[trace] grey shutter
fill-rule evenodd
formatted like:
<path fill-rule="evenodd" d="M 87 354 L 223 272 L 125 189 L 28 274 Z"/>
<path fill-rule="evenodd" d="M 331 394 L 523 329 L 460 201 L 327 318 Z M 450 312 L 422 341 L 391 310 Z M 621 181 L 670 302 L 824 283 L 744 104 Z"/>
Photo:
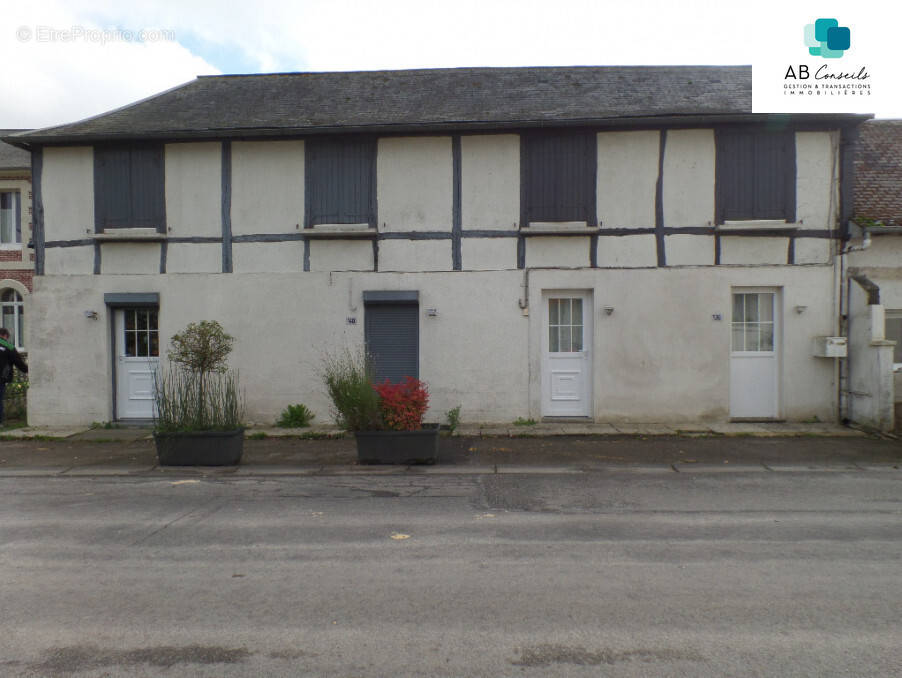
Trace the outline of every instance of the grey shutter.
<path fill-rule="evenodd" d="M 126 227 L 130 225 L 131 203 L 131 166 L 129 149 L 125 147 L 94 147 L 94 158 L 95 228 L 97 232 L 101 232 L 106 228 Z"/>
<path fill-rule="evenodd" d="M 163 165 L 163 149 L 159 146 L 139 146 L 131 149 L 131 226 L 163 230 L 165 216 L 165 195 Z"/>
<path fill-rule="evenodd" d="M 564 130 L 551 132 L 545 131 L 527 133 L 524 153 L 525 215 L 527 222 L 584 221 L 594 225 L 596 159 L 594 134 L 588 132 Z"/>
<path fill-rule="evenodd" d="M 94 154 L 95 228 L 99 232 L 107 228 L 140 227 L 152 227 L 164 231 L 165 219 L 165 209 L 163 155 L 162 147 L 156 145 L 134 147 L 124 146 L 96 147 Z"/>
<path fill-rule="evenodd" d="M 310 139 L 307 143 L 305 154 L 305 191 L 307 207 L 306 226 L 327 223 L 375 223 L 375 166 L 376 140 L 368 137 Z"/>
<path fill-rule="evenodd" d="M 407 376 L 418 378 L 419 338 L 419 308 L 417 303 L 366 303 L 365 308 L 365 339 L 367 351 L 373 360 L 376 383 L 382 383 L 386 379 L 393 383 L 397 383 Z"/>
<path fill-rule="evenodd" d="M 731 130 L 719 132 L 717 136 L 716 183 L 717 223 L 730 220 L 769 219 L 795 221 L 795 162 L 794 135 L 792 131 Z"/>

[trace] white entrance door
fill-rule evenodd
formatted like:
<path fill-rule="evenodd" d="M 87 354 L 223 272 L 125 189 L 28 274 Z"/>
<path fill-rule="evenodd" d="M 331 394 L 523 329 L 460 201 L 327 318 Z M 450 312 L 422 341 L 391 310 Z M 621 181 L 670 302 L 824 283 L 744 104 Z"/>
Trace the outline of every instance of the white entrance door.
<path fill-rule="evenodd" d="M 116 310 L 115 315 L 117 354 L 116 366 L 117 408 L 117 419 L 151 419 L 154 414 L 154 375 L 159 365 L 158 311 L 155 307 Z"/>
<path fill-rule="evenodd" d="M 776 419 L 779 415 L 779 346 L 778 297 L 776 291 L 734 290 L 732 296 L 732 331 L 730 369 L 730 414 L 732 418 L 745 419 Z"/>
<path fill-rule="evenodd" d="M 594 317 L 591 292 L 545 292 L 543 296 L 542 383 L 542 414 L 546 416 L 589 417 L 592 411 L 592 377 L 591 354 L 593 322 Z"/>

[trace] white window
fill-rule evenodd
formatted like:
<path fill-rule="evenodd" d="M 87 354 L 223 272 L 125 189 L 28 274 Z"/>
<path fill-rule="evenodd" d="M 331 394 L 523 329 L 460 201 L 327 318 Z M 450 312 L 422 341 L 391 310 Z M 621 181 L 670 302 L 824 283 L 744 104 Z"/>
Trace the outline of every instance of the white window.
<path fill-rule="evenodd" d="M 583 319 L 582 298 L 550 298 L 549 303 L 549 352 L 554 353 L 566 353 L 581 352 L 583 348 Z"/>
<path fill-rule="evenodd" d="M 896 342 L 894 349 L 894 367 L 895 371 L 902 371 L 902 310 L 887 310 L 885 313 L 885 338 Z"/>
<path fill-rule="evenodd" d="M 12 289 L 5 289 L 0 292 L 0 318 L 2 318 L 2 326 L 9 330 L 11 338 L 18 350 L 24 350 L 24 305 L 22 297 L 18 292 Z"/>
<path fill-rule="evenodd" d="M 774 352 L 774 293 L 733 293 L 732 324 L 732 352 Z"/>
<path fill-rule="evenodd" d="M 21 216 L 19 198 L 19 193 L 15 191 L 2 191 L 0 194 L 0 244 L 5 245 L 16 244 L 20 242 L 21 236 L 20 220 Z"/>

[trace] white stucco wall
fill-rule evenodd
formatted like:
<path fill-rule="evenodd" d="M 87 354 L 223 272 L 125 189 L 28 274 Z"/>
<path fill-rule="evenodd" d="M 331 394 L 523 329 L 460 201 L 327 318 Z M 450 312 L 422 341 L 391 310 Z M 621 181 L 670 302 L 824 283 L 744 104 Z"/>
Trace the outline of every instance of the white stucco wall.
<path fill-rule="evenodd" d="M 498 230 L 509 230 L 516 229 L 520 216 L 520 135 L 503 135 L 465 135 L 461 137 L 461 220 L 463 229 Z"/>
<path fill-rule="evenodd" d="M 688 129 L 684 130 L 669 130 L 666 135 L 663 168 L 662 196 L 664 225 L 668 227 L 693 226 L 704 226 L 712 224 L 714 219 L 715 177 L 715 142 L 714 131 L 709 129 Z"/>
<path fill-rule="evenodd" d="M 167 254 L 166 269 L 168 273 L 222 273 L 222 244 L 194 243 L 167 243 Z"/>
<path fill-rule="evenodd" d="M 312 240 L 310 244 L 310 270 L 322 272 L 355 270 L 360 271 L 373 271 L 373 244 L 371 240 Z"/>
<path fill-rule="evenodd" d="M 564 267 L 585 267 L 589 265 L 590 257 L 590 238 L 579 236 L 538 236 L 526 238 L 526 267 L 545 267 L 549 266 Z"/>
<path fill-rule="evenodd" d="M 603 236 L 598 238 L 596 261 L 598 267 L 604 268 L 639 267 L 653 267 L 657 265 L 657 248 L 655 234 L 643 234 L 641 235 L 613 236 Z"/>
<path fill-rule="evenodd" d="M 533 270 L 529 278 L 530 313 L 525 316 L 517 304 L 523 295 L 524 271 L 395 273 L 190 274 L 42 277 L 31 300 L 35 311 L 30 333 L 32 384 L 30 414 L 33 423 L 60 425 L 108 420 L 111 416 L 112 363 L 109 351 L 110 317 L 103 311 L 99 321 L 88 321 L 81 312 L 89 308 L 104 311 L 103 292 L 159 292 L 162 343 L 192 320 L 217 319 L 238 338 L 232 364 L 241 369 L 252 421 L 270 423 L 288 403 L 303 402 L 325 419 L 329 409 L 316 374 L 323 351 L 347 341 L 359 346 L 364 332 L 363 290 L 414 289 L 420 292 L 420 365 L 433 397 L 430 420 L 441 420 L 448 409 L 460 404 L 466 421 L 509 422 L 519 416 L 541 417 L 542 290 L 592 289 L 594 301 L 594 418 L 599 421 L 659 421 L 724 420 L 728 417 L 729 393 L 730 290 L 734 286 L 772 285 L 781 288 L 784 296 L 782 398 L 785 418 L 832 420 L 835 391 L 832 362 L 812 357 L 812 337 L 832 333 L 831 271 L 829 267 L 718 268 Z M 797 303 L 809 307 L 801 316 L 792 310 Z M 437 317 L 427 317 L 426 308 L 436 308 Z M 616 309 L 610 317 L 603 312 L 604 305 Z M 71 331 L 58 332 L 61 322 Z"/>
<path fill-rule="evenodd" d="M 160 242 L 110 242 L 101 244 L 101 274 L 158 274 L 160 270 Z"/>
<path fill-rule="evenodd" d="M 721 264 L 727 265 L 736 264 L 758 265 L 763 264 L 786 264 L 788 260 L 789 239 L 784 237 L 757 237 L 721 236 Z"/>
<path fill-rule="evenodd" d="M 461 244 L 461 261 L 463 270 L 482 270 L 517 269 L 517 238 L 463 238 Z"/>
<path fill-rule="evenodd" d="M 818 238 L 796 238 L 795 243 L 795 263 L 800 265 L 805 264 L 830 264 L 832 260 L 834 249 L 834 243 L 830 240 Z"/>
<path fill-rule="evenodd" d="M 450 238 L 441 240 L 424 240 L 420 241 L 398 240 L 384 240 L 379 243 L 378 265 L 380 271 L 452 271 L 452 246 Z"/>
<path fill-rule="evenodd" d="M 222 172 L 221 167 L 222 145 L 218 142 L 165 144 L 165 191 L 167 228 L 170 235 L 180 236 L 222 237 Z"/>
<path fill-rule="evenodd" d="M 597 134 L 597 219 L 604 228 L 650 228 L 655 226 L 655 199 L 659 160 L 659 143 L 660 133 L 656 131 L 632 131 L 628 132 L 605 132 Z"/>
<path fill-rule="evenodd" d="M 92 147 L 46 147 L 43 151 L 43 169 L 41 179 L 41 187 L 44 212 L 45 240 L 73 240 L 82 239 L 94 232 L 94 182 L 93 151 Z"/>
<path fill-rule="evenodd" d="M 713 265 L 715 260 L 715 238 L 711 236 L 677 234 L 665 236 L 665 254 L 667 266 L 706 265 Z"/>
<path fill-rule="evenodd" d="M 232 233 L 236 235 L 249 234 L 296 232 L 303 224 L 305 204 L 305 162 L 303 141 L 279 141 L 245 142 L 236 141 L 231 144 L 232 179 L 231 208 Z"/>
<path fill-rule="evenodd" d="M 838 188 L 839 167 L 838 150 L 838 132 L 797 132 L 795 136 L 797 177 L 796 184 L 796 219 L 801 222 L 801 227 L 809 229 L 827 229 L 835 226 L 839 203 Z"/>
<path fill-rule="evenodd" d="M 47 248 L 45 252 L 44 269 L 47 275 L 69 274 L 74 275 L 91 274 L 94 269 L 94 261 L 95 255 L 93 245 L 61 248 Z"/>
<path fill-rule="evenodd" d="M 303 243 L 299 241 L 287 241 L 285 242 L 251 242 L 233 243 L 232 251 L 233 273 L 289 273 L 302 271 L 303 265 Z"/>
<path fill-rule="evenodd" d="M 392 137 L 379 139 L 377 157 L 377 185 L 378 221 L 383 231 L 450 231 L 452 223 L 452 144 L 450 136 L 436 137 Z"/>

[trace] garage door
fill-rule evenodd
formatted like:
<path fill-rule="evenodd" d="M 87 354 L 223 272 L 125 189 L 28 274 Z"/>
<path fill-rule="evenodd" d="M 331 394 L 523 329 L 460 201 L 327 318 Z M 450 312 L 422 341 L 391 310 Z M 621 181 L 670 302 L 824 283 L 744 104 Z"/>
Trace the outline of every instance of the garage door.
<path fill-rule="evenodd" d="M 381 383 L 386 379 L 393 383 L 397 383 L 407 376 L 419 378 L 419 316 L 418 293 L 414 291 L 396 291 L 386 292 L 364 292 L 365 324 L 365 339 L 367 350 L 374 362 L 376 383 Z"/>

